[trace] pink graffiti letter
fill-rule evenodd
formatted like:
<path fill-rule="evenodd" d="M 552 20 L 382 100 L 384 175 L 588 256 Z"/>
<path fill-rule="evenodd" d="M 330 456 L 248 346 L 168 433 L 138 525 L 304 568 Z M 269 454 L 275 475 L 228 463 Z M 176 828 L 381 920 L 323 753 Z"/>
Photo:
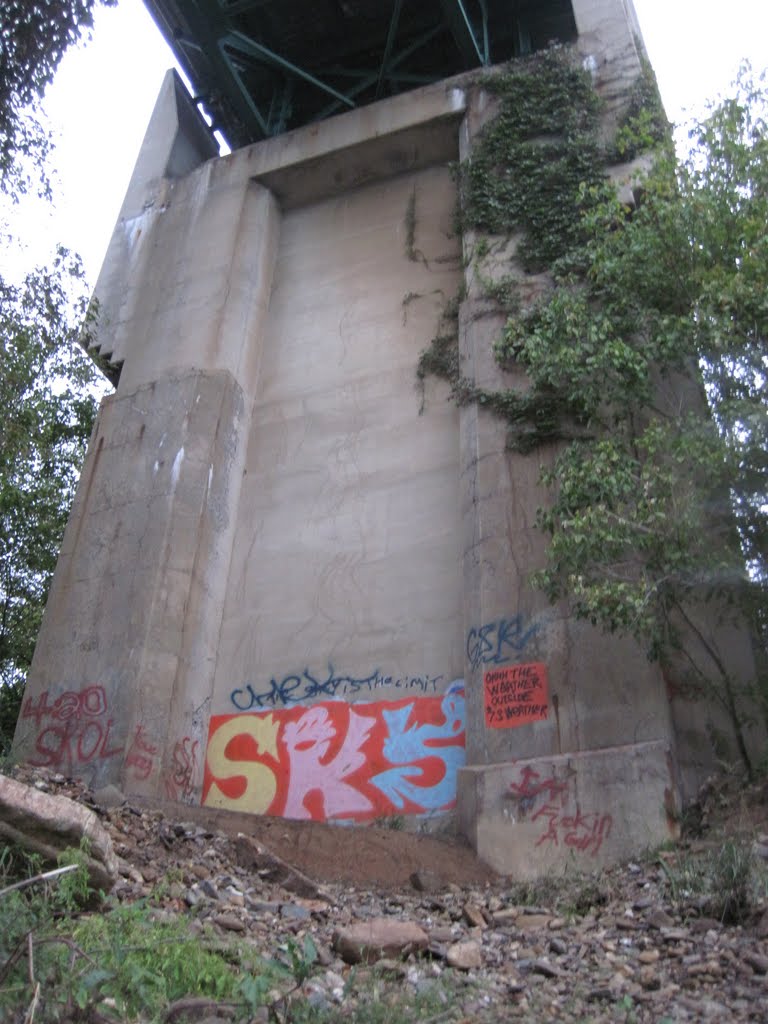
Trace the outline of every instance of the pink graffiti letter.
<path fill-rule="evenodd" d="M 337 730 L 326 708 L 321 706 L 313 706 L 306 711 L 297 722 L 288 723 L 284 728 L 282 740 L 289 755 L 290 775 L 284 815 L 290 818 L 304 819 L 312 817 L 305 798 L 312 792 L 319 792 L 323 801 L 323 816 L 327 818 L 352 816 L 371 811 L 373 804 L 359 790 L 344 780 L 364 764 L 365 757 L 360 748 L 367 738 L 374 724 L 373 720 L 350 711 L 347 732 L 340 750 L 330 762 L 323 763 Z"/>

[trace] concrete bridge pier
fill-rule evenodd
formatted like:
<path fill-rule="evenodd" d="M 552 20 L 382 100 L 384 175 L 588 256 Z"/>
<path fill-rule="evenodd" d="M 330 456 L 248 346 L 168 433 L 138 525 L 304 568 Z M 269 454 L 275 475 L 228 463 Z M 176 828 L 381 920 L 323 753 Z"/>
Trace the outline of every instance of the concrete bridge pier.
<path fill-rule="evenodd" d="M 280 212 L 270 192 L 246 178 L 218 187 L 207 159 L 216 152 L 175 73 L 168 72 L 115 231 L 97 292 L 108 297 L 98 313 L 101 356 L 120 369 L 118 389 L 102 404 L 67 530 L 30 676 L 32 681 L 17 732 L 16 749 L 19 758 L 89 778 L 93 785 L 115 783 L 134 794 L 188 801 L 200 790 L 218 644 L 253 402 L 247 395 L 258 372 L 261 338 L 279 234 Z"/>
<path fill-rule="evenodd" d="M 549 500 L 539 475 L 558 455 L 554 444 L 523 456 L 507 450 L 507 424 L 479 403 L 470 403 L 460 410 L 460 465 L 462 492 L 464 608 L 466 637 L 467 765 L 458 775 L 458 824 L 483 859 L 502 872 L 525 878 L 575 865 L 587 869 L 659 842 L 675 832 L 679 793 L 672 754 L 674 738 L 663 676 L 634 642 L 610 637 L 570 616 L 565 605 L 552 607 L 529 583 L 530 574 L 545 564 L 547 539 L 535 526 L 536 510 Z M 493 341 L 501 335 L 505 317 L 487 297 L 481 277 L 507 275 L 515 244 L 500 238 L 485 239 L 496 258 L 485 259 L 479 276 L 472 257 L 479 239 L 471 231 L 465 234 L 465 297 L 460 310 L 461 372 L 483 389 L 526 388 L 523 371 L 503 372 L 493 358 Z M 573 3 L 585 57 L 597 48 L 597 88 L 633 78 L 639 69 L 636 45 L 626 23 L 604 17 L 606 4 Z M 470 93 L 460 137 L 461 160 L 469 158 L 475 139 L 493 110 L 493 98 L 478 89 Z M 519 271 L 525 301 L 532 303 L 547 285 L 546 275 L 532 276 Z"/>

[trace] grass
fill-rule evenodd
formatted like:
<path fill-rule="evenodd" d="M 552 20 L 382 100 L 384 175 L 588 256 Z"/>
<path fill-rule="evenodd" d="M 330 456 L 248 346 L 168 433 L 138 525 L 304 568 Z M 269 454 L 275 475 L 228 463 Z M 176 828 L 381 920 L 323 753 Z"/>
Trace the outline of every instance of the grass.
<path fill-rule="evenodd" d="M 693 909 L 728 925 L 740 924 L 747 920 L 757 904 L 759 897 L 768 895 L 768 868 L 754 857 L 750 839 L 732 840 L 728 839 L 717 848 L 695 856 L 685 851 L 678 851 L 671 860 L 661 859 L 660 863 L 666 877 L 667 888 L 671 900 L 680 910 Z"/>
<path fill-rule="evenodd" d="M 165 918 L 144 902 L 121 906 L 107 903 L 99 913 L 82 910 L 94 896 L 87 888 L 87 874 L 83 867 L 57 879 L 55 884 L 39 883 L 7 893 L 0 899 L 0 1020 L 16 1023 L 33 1019 L 37 1024 L 58 1021 L 124 1022 L 138 1020 L 150 1024 L 164 1020 L 170 1007 L 192 997 L 230 1005 L 237 1019 L 251 1019 L 259 1007 L 267 1004 L 270 992 L 298 986 L 311 972 L 315 957 L 307 945 L 293 952 L 292 971 L 264 959 L 242 942 L 220 942 L 209 932 L 193 933 L 189 917 Z M 0 889 L 22 877 L 38 874 L 39 862 L 5 846 L 0 852 Z M 67 859 L 82 860 L 81 851 L 73 851 Z"/>
<path fill-rule="evenodd" d="M 342 1018 L 352 1024 L 411 1024 L 416 1020 L 445 1024 L 463 1019 L 461 1004 L 473 991 L 464 978 L 423 976 L 423 990 L 415 992 L 379 967 L 356 969 L 347 979 L 341 1008 L 321 983 L 313 993 L 312 978 L 318 971 L 318 951 L 311 935 L 274 941 L 274 960 L 268 960 L 242 939 L 223 940 L 198 925 L 192 914 L 169 915 L 146 900 L 128 904 L 104 901 L 98 911 L 84 909 L 93 902 L 84 866 L 51 884 L 41 883 L 6 893 L 0 900 L 0 1020 L 9 1024 L 51 1024 L 55 1022 L 103 1024 L 158 1024 L 189 1019 L 184 1015 L 225 1008 L 233 1021 L 269 1020 L 270 1024 L 329 1024 Z M 41 864 L 8 847 L 0 851 L 0 890 L 20 877 L 38 874 Z M 67 859 L 82 860 L 82 853 L 74 850 Z"/>

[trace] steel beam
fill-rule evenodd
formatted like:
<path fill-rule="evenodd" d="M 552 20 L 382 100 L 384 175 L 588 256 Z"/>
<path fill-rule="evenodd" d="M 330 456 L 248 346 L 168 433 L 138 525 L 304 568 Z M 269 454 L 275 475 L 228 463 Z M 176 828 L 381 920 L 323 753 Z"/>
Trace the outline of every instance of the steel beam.
<path fill-rule="evenodd" d="M 479 64 L 485 67 L 488 63 L 487 45 L 482 47 L 478 40 L 466 10 L 463 0 L 440 0 L 446 23 L 467 65 L 471 67 Z M 482 5 L 484 28 L 484 34 L 487 35 L 487 13 L 484 4 Z"/>
<path fill-rule="evenodd" d="M 338 91 L 309 72 L 289 61 L 262 44 L 257 42 L 239 31 L 228 31 L 219 42 L 222 47 L 229 47 L 236 50 L 245 55 L 277 67 L 309 82 L 322 91 L 326 92 L 340 102 L 351 108 L 356 106 L 354 100 Z"/>
<path fill-rule="evenodd" d="M 224 15 L 228 17 L 242 13 L 246 13 L 251 10 L 270 6 L 275 0 L 233 0 L 229 3 L 224 0 L 218 0 L 218 5 Z"/>
<path fill-rule="evenodd" d="M 439 25 L 422 34 L 390 61 L 385 77 L 388 77 L 399 64 L 443 31 L 442 26 Z M 349 89 L 349 96 L 356 96 L 365 91 L 376 83 L 378 79 L 378 73 L 374 72 Z M 333 114 L 338 108 L 338 103 L 333 103 L 321 111 L 313 120 L 318 121 Z"/>
<path fill-rule="evenodd" d="M 385 78 L 385 73 L 390 57 L 397 31 L 402 5 L 402 0 L 394 0 L 393 12 L 391 18 L 380 70 L 375 93 L 375 98 L 379 99 L 381 95 Z"/>
<path fill-rule="evenodd" d="M 221 59 L 235 83 L 250 114 L 251 124 L 255 121 L 258 127 L 258 137 L 264 138 L 269 135 L 268 126 L 260 111 L 242 80 L 239 71 L 231 57 L 224 48 L 220 41 L 218 46 Z"/>
<path fill-rule="evenodd" d="M 223 92 L 231 103 L 236 115 L 252 138 L 257 139 L 265 135 L 265 123 L 249 92 L 245 87 L 231 61 L 219 45 L 220 34 L 225 24 L 223 17 L 212 18 L 209 12 L 211 8 L 201 0 L 188 0 L 182 7 L 183 14 L 188 23 L 196 42 L 210 63 L 214 76 L 214 81 L 195 83 L 203 86 L 206 92 L 218 91 Z"/>

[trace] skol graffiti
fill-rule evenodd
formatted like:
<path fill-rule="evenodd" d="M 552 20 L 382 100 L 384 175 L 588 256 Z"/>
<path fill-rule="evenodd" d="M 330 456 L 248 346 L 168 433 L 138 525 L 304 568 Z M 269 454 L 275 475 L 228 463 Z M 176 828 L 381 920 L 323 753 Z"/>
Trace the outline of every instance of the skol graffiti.
<path fill-rule="evenodd" d="M 456 773 L 465 760 L 464 741 L 465 703 L 462 683 L 456 683 L 444 695 L 389 702 L 350 704 L 338 701 L 236 716 L 217 716 L 211 719 L 203 789 L 203 805 L 307 819 L 367 820 L 396 813 L 422 814 L 451 808 L 456 798 Z"/>
<path fill-rule="evenodd" d="M 22 704 L 21 719 L 33 719 L 38 729 L 35 745 L 35 757 L 29 759 L 31 764 L 46 767 L 66 767 L 86 764 L 115 756 L 123 752 L 123 746 L 116 746 L 112 737 L 113 719 L 109 718 L 106 694 L 103 687 L 93 685 L 78 691 L 65 691 L 49 703 L 51 696 L 49 691 L 43 692 L 36 702 L 30 697 Z"/>

